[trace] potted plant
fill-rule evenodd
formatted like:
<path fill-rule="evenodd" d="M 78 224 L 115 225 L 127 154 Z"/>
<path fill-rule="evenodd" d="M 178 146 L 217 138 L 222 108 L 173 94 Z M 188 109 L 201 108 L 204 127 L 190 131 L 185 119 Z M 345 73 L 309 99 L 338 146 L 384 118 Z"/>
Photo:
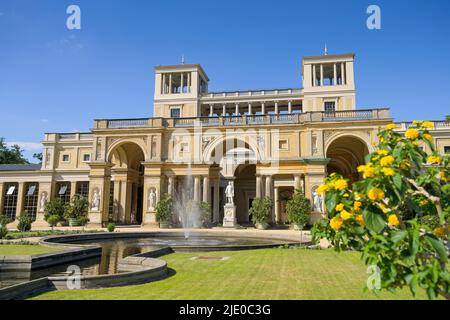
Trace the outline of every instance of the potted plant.
<path fill-rule="evenodd" d="M 74 195 L 71 200 L 69 204 L 67 205 L 65 209 L 64 216 L 69 223 L 69 226 L 73 227 L 76 226 L 80 226 L 79 222 L 83 220 L 82 217 L 87 217 L 88 207 L 88 202 L 86 198 L 82 196 L 78 195 Z"/>
<path fill-rule="evenodd" d="M 45 204 L 44 211 L 44 220 L 47 221 L 52 228 L 57 225 L 57 223 L 63 219 L 64 211 L 65 211 L 65 207 L 63 203 L 60 198 L 54 198 L 56 199 L 52 199 Z M 53 216 L 52 221 L 54 224 L 50 223 L 49 218 Z M 56 217 L 58 217 L 58 219 L 55 224 Z"/>
<path fill-rule="evenodd" d="M 263 198 L 255 198 L 252 203 L 252 206 L 249 213 L 252 215 L 252 220 L 255 225 L 257 229 L 267 229 L 271 218 L 271 214 L 273 205 L 273 201 L 268 196 Z"/>
<path fill-rule="evenodd" d="M 56 215 L 52 215 L 46 218 L 48 219 L 46 219 L 47 223 L 51 226 L 52 232 L 54 228 L 60 220 L 60 216 Z"/>
<path fill-rule="evenodd" d="M 301 190 L 296 190 L 294 194 L 291 199 L 287 201 L 286 208 L 287 213 L 289 222 L 293 225 L 294 230 L 302 230 L 309 220 L 311 211 L 311 205 L 310 200 L 306 198 Z"/>
<path fill-rule="evenodd" d="M 156 219 L 159 223 L 160 224 L 160 228 L 169 228 L 172 218 L 173 205 L 173 201 L 172 197 L 168 194 L 164 194 L 156 206 Z"/>
<path fill-rule="evenodd" d="M 17 229 L 22 232 L 26 232 L 31 230 L 33 220 L 27 211 L 25 211 L 19 216 L 18 221 Z"/>

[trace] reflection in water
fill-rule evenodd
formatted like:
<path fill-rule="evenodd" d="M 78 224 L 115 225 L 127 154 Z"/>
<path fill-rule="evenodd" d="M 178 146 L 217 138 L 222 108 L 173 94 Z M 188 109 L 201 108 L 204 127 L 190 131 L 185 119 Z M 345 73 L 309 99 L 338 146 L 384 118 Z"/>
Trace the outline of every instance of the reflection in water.
<path fill-rule="evenodd" d="M 288 242 L 282 240 L 243 238 L 219 237 L 193 237 L 186 239 L 183 237 L 160 237 L 156 238 L 142 238 L 113 240 L 85 241 L 78 241 L 73 243 L 82 244 L 94 244 L 102 247 L 102 252 L 101 257 L 79 261 L 68 264 L 39 270 L 27 271 L 4 271 L 0 272 L 0 288 L 51 275 L 65 275 L 67 268 L 71 265 L 75 265 L 79 266 L 83 275 L 91 275 L 112 274 L 117 272 L 117 267 L 120 261 L 124 258 L 131 255 L 147 252 L 164 246 L 179 247 L 227 246 L 240 245 L 255 245 L 280 244 Z"/>

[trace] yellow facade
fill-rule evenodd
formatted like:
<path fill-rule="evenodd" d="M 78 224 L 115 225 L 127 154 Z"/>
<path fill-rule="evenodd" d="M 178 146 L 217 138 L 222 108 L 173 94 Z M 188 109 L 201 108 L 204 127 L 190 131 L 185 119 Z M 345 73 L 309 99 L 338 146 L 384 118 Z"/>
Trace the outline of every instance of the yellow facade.
<path fill-rule="evenodd" d="M 212 209 L 211 222 L 220 223 L 223 217 L 224 189 L 230 180 L 234 183 L 238 223 L 245 224 L 250 222 L 249 209 L 252 200 L 258 197 L 269 196 L 274 200 L 273 223 L 287 222 L 285 204 L 295 189 L 301 189 L 309 199 L 328 173 L 338 172 L 354 181 L 358 179 L 357 166 L 364 163 L 364 156 L 373 150 L 379 130 L 392 121 L 388 109 L 356 109 L 353 54 L 304 57 L 302 64 L 303 88 L 225 92 L 208 92 L 209 79 L 200 65 L 159 66 L 155 68 L 155 85 L 153 117 L 142 119 L 96 119 L 90 133 L 45 133 L 42 168 L 0 169 L 0 207 L 9 217 L 16 219 L 24 209 L 25 202 L 34 204 L 35 218 L 35 225 L 45 225 L 42 205 L 52 197 L 59 197 L 66 201 L 76 193 L 83 193 L 90 201 L 89 217 L 91 225 L 99 226 L 111 222 L 126 224 L 156 225 L 154 204 L 150 205 L 150 194 L 156 195 L 156 202 L 166 193 L 174 195 L 182 193 L 187 181 L 192 184 L 194 200 L 210 203 Z M 436 121 L 433 136 L 440 152 L 448 151 L 450 144 L 450 124 Z M 30 182 L 38 186 L 33 194 L 29 194 Z M 398 130 L 405 131 L 409 123 L 400 123 Z M 313 216 L 321 216 L 322 212 L 316 210 Z M 7 193 L 14 186 L 12 194 Z"/>

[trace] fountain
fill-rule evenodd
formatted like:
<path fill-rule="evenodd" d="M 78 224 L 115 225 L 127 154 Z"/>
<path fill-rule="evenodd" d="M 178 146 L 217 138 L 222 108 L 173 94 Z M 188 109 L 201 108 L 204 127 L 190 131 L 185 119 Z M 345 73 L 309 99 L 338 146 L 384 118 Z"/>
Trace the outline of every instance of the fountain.
<path fill-rule="evenodd" d="M 201 227 L 201 210 L 200 203 L 194 200 L 194 184 L 192 172 L 192 167 L 191 162 L 188 162 L 188 167 L 187 174 L 185 178 L 182 183 L 181 188 L 177 188 L 174 193 L 174 211 L 182 227 L 185 239 L 188 240 L 191 232 L 191 228 L 197 228 Z"/>

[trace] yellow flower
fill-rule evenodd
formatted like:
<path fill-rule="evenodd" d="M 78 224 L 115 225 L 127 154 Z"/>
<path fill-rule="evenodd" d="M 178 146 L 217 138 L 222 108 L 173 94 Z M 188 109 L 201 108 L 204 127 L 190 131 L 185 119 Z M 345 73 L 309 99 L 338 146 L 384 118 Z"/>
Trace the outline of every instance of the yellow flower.
<path fill-rule="evenodd" d="M 357 171 L 359 172 L 363 172 L 365 170 L 366 166 L 365 165 L 361 165 L 357 167 Z"/>
<path fill-rule="evenodd" d="M 340 180 L 336 180 L 334 184 L 334 187 L 339 190 L 343 190 L 347 188 L 348 186 L 348 185 L 347 181 L 343 179 L 338 179 Z"/>
<path fill-rule="evenodd" d="M 445 235 L 445 231 L 443 227 L 438 227 L 434 229 L 432 233 L 436 236 L 439 237 L 443 237 Z"/>
<path fill-rule="evenodd" d="M 339 212 L 343 210 L 344 208 L 344 204 L 341 203 L 339 204 L 335 207 L 335 210 Z"/>
<path fill-rule="evenodd" d="M 359 214 L 358 216 L 357 214 L 355 218 L 358 223 L 363 226 L 365 225 L 365 222 L 362 214 Z"/>
<path fill-rule="evenodd" d="M 428 204 L 428 200 L 424 200 L 426 199 L 422 200 L 419 202 L 420 207 L 421 206 L 424 206 Z"/>
<path fill-rule="evenodd" d="M 438 156 L 432 156 L 434 155 L 427 157 L 427 162 L 430 164 L 440 164 L 441 160 L 442 159 Z"/>
<path fill-rule="evenodd" d="M 429 129 L 434 128 L 434 123 L 430 121 L 426 121 L 424 122 L 423 122 L 422 126 Z"/>
<path fill-rule="evenodd" d="M 342 227 L 343 221 L 341 218 L 335 217 L 330 220 L 330 225 L 333 230 L 337 231 Z"/>
<path fill-rule="evenodd" d="M 446 172 L 442 171 L 439 174 L 441 181 L 442 179 L 445 183 L 446 182 L 450 181 L 450 177 L 447 176 Z"/>
<path fill-rule="evenodd" d="M 393 156 L 389 155 L 390 156 L 386 156 L 382 158 L 381 157 L 380 164 L 383 166 L 387 166 L 392 164 L 395 160 L 395 158 Z"/>
<path fill-rule="evenodd" d="M 389 152 L 388 150 L 381 149 L 383 150 L 378 150 L 378 151 L 377 153 L 382 156 L 386 156 L 390 153 Z"/>
<path fill-rule="evenodd" d="M 432 135 L 427 133 L 428 134 L 424 134 L 424 138 L 427 140 L 432 141 Z"/>
<path fill-rule="evenodd" d="M 418 138 L 419 134 L 419 132 L 415 129 L 408 129 L 405 133 L 405 137 L 411 140 L 414 140 Z"/>
<path fill-rule="evenodd" d="M 391 210 L 382 203 L 380 203 L 379 206 L 385 214 L 389 213 Z"/>
<path fill-rule="evenodd" d="M 354 206 L 353 207 L 355 211 L 359 211 L 362 205 L 363 204 L 359 201 L 355 201 L 354 204 Z"/>
<path fill-rule="evenodd" d="M 334 172 L 330 174 L 330 177 L 332 177 L 336 176 L 336 173 Z"/>
<path fill-rule="evenodd" d="M 343 196 L 343 197 L 348 198 L 349 196 L 348 192 L 347 194 L 346 192 Z"/>
<path fill-rule="evenodd" d="M 373 167 L 366 167 L 366 169 L 364 171 L 363 177 L 366 178 L 370 178 L 374 177 L 375 173 L 375 172 Z"/>
<path fill-rule="evenodd" d="M 395 173 L 394 169 L 390 168 L 382 168 L 382 170 L 381 170 L 385 176 L 393 176 Z"/>
<path fill-rule="evenodd" d="M 357 201 L 361 199 L 361 195 L 359 193 L 355 192 L 354 197 L 355 201 L 356 199 Z"/>
<path fill-rule="evenodd" d="M 384 128 L 387 130 L 392 130 L 396 128 L 396 124 L 392 123 L 393 124 L 389 124 Z"/>
<path fill-rule="evenodd" d="M 409 160 L 402 160 L 400 164 L 400 168 L 404 170 L 407 170 L 411 168 L 411 164 Z"/>
<path fill-rule="evenodd" d="M 351 215 L 353 214 L 345 210 L 342 210 L 340 214 L 340 215 L 343 220 L 347 220 L 351 218 L 352 218 L 353 215 Z"/>
<path fill-rule="evenodd" d="M 397 216 L 398 215 L 392 214 L 390 216 L 389 214 L 388 221 L 391 226 L 398 226 L 400 223 Z"/>
<path fill-rule="evenodd" d="M 317 188 L 317 192 L 320 193 L 326 193 L 324 192 L 328 191 L 328 186 L 326 185 L 321 185 Z"/>
<path fill-rule="evenodd" d="M 383 191 L 384 190 L 382 190 L 378 188 L 373 188 L 368 192 L 368 196 L 370 200 L 375 201 L 384 199 L 385 195 Z"/>

